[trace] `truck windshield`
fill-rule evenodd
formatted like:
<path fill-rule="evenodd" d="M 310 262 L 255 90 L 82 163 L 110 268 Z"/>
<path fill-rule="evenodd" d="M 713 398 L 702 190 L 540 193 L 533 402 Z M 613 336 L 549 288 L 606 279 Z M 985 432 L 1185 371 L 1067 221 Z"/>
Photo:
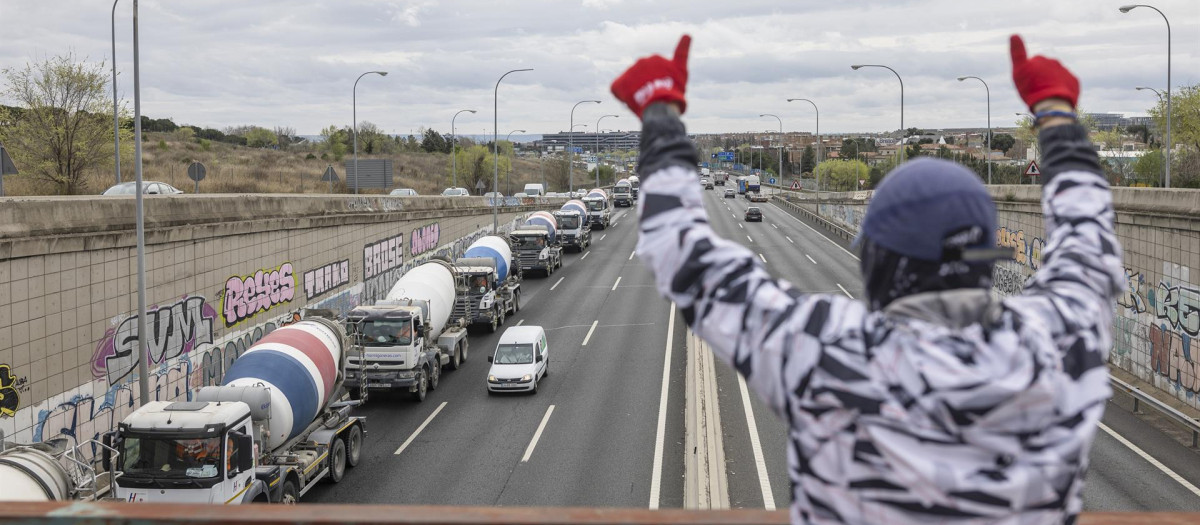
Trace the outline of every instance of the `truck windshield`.
<path fill-rule="evenodd" d="M 124 475 L 147 476 L 159 478 L 212 478 L 218 476 L 222 469 L 221 437 L 181 439 L 133 437 L 125 437 L 121 456 Z"/>
<path fill-rule="evenodd" d="M 360 323 L 350 323 L 352 333 L 362 336 L 361 340 L 364 345 L 370 347 L 406 345 L 412 344 L 412 324 L 411 319 L 388 319 L 386 320 L 365 320 Z"/>
<path fill-rule="evenodd" d="M 571 215 L 573 216 L 557 216 L 560 228 L 569 230 L 578 228 L 580 221 L 578 216 Z"/>
<path fill-rule="evenodd" d="M 618 194 L 620 195 L 627 194 L 631 193 L 631 189 L 628 187 L 617 187 L 615 188 L 614 189 L 614 194 Z"/>
<path fill-rule="evenodd" d="M 475 294 L 483 294 L 488 292 L 488 274 L 476 274 L 470 276 L 468 281 L 469 283 L 469 292 Z"/>
<path fill-rule="evenodd" d="M 603 201 L 597 200 L 591 200 L 586 203 L 589 211 L 599 211 L 604 210 Z"/>
<path fill-rule="evenodd" d="M 498 346 L 494 359 L 494 364 L 529 364 L 534 362 L 534 350 L 532 344 L 502 344 Z"/>
<path fill-rule="evenodd" d="M 545 240 L 543 237 L 531 235 L 525 236 L 517 236 L 519 249 L 534 250 L 534 249 L 539 250 L 546 246 Z"/>

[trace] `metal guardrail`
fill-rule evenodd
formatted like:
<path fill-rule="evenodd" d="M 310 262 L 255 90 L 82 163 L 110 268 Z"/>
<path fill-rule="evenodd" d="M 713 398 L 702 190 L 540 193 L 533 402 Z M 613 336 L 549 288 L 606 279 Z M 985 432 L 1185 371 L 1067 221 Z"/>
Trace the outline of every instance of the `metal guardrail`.
<path fill-rule="evenodd" d="M 1156 410 L 1173 419 L 1192 432 L 1191 446 L 1195 449 L 1200 441 L 1200 420 L 1189 416 L 1168 405 L 1137 387 L 1130 384 L 1118 378 L 1110 376 L 1110 381 L 1121 390 L 1133 397 L 1133 412 L 1138 413 L 1142 401 L 1146 403 Z"/>
<path fill-rule="evenodd" d="M 655 524 L 678 525 L 788 525 L 788 511 L 743 510 L 651 510 L 639 508 L 491 507 L 369 505 L 328 504 L 308 505 L 254 505 L 252 509 L 232 505 L 124 503 L 120 502 L 6 502 L 0 509 L 0 522 L 9 525 L 207 525 L 230 524 L 266 525 L 408 525 L 419 523 L 441 525 L 650 525 Z M 1137 524 L 1180 525 L 1200 523 L 1200 513 L 1172 512 L 1098 512 L 1081 514 L 1080 525 L 1118 525 Z"/>
<path fill-rule="evenodd" d="M 829 230 L 836 235 L 848 241 L 852 241 L 856 238 L 856 234 L 809 210 L 805 209 L 797 204 L 788 200 L 782 196 L 773 195 L 772 199 L 777 202 L 781 203 L 790 207 L 797 212 L 814 221 Z"/>

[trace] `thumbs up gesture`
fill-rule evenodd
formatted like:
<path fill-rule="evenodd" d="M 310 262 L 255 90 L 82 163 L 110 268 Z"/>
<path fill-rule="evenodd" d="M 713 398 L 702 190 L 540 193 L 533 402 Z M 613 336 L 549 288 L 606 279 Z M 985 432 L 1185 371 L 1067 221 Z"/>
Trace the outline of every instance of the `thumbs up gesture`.
<path fill-rule="evenodd" d="M 1068 101 L 1072 108 L 1076 106 L 1080 90 L 1080 84 L 1076 77 L 1060 63 L 1056 60 L 1038 55 L 1027 59 L 1024 43 L 1019 35 L 1013 35 L 1010 40 L 1010 46 L 1013 69 L 1013 79 L 1020 96 L 1032 111 L 1038 103 L 1053 98 Z"/>
<path fill-rule="evenodd" d="M 675 51 L 673 59 L 669 60 L 659 55 L 642 58 L 615 80 L 611 86 L 612 93 L 623 102 L 640 118 L 645 108 L 654 102 L 664 102 L 677 104 L 681 114 L 686 108 L 686 101 L 684 97 L 688 75 L 687 64 L 691 38 L 685 34 L 680 40 Z"/>

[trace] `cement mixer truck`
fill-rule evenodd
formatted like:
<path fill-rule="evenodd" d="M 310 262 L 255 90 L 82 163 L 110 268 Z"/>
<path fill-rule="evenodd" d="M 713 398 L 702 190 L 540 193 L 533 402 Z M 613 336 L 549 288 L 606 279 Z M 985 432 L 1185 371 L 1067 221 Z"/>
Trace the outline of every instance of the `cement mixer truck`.
<path fill-rule="evenodd" d="M 597 188 L 592 190 L 582 199 L 588 210 L 588 219 L 592 227 L 599 229 L 605 229 L 609 226 L 611 218 L 611 210 L 607 193 L 602 189 Z"/>
<path fill-rule="evenodd" d="M 220 386 L 202 387 L 192 401 L 148 402 L 120 422 L 117 429 L 104 435 L 105 444 L 120 452 L 118 456 L 103 452 L 104 468 L 118 471 L 113 490 L 115 498 L 131 502 L 219 503 L 232 504 L 257 502 L 294 503 L 324 478 L 336 483 L 361 460 L 366 420 L 351 415 L 351 410 L 362 402 L 349 399 L 343 383 L 349 352 L 348 339 L 341 325 L 330 318 L 308 315 L 301 320 L 274 330 L 247 349 L 227 370 Z"/>
<path fill-rule="evenodd" d="M 385 298 L 372 305 L 355 307 L 347 316 L 347 330 L 363 347 L 362 359 L 351 358 L 348 364 L 347 385 L 357 397 L 369 389 L 408 390 L 416 401 L 424 401 L 428 391 L 437 388 L 443 366 L 458 368 L 468 354 L 467 319 L 452 315 L 456 300 L 466 287 L 454 266 L 440 259 L 433 259 L 406 272 L 395 284 Z"/>
<path fill-rule="evenodd" d="M 573 248 L 580 253 L 590 245 L 591 235 L 590 223 L 587 219 L 587 208 L 583 201 L 576 200 L 570 200 L 559 210 L 552 212 L 557 222 L 563 248 Z"/>
<path fill-rule="evenodd" d="M 101 444 L 90 440 L 72 448 L 68 439 L 61 437 L 42 442 L 26 445 L 6 446 L 0 433 L 0 488 L 0 501 L 52 501 L 75 500 L 92 501 L 100 498 L 110 484 L 100 482 L 102 477 L 112 473 L 106 472 L 98 475 L 93 465 L 82 459 L 88 456 L 89 449 L 98 450 L 102 448 Z"/>
<path fill-rule="evenodd" d="M 495 332 L 508 315 L 517 313 L 520 308 L 521 280 L 520 265 L 513 258 L 512 247 L 507 239 L 497 236 L 486 236 L 477 240 L 466 249 L 463 256 L 455 261 L 455 269 L 466 284 L 466 291 L 457 297 L 452 317 L 465 319 L 469 324 L 480 324 L 490 327 L 490 332 Z M 451 368 L 458 369 L 465 358 L 465 351 L 459 359 L 452 357 Z"/>
<path fill-rule="evenodd" d="M 562 266 L 562 248 L 557 235 L 558 226 L 557 220 L 552 214 L 542 211 L 531 213 L 525 224 L 513 231 L 510 235 L 517 249 L 521 270 L 526 271 L 534 270 L 544 272 L 546 276 L 550 275 L 558 268 Z"/>

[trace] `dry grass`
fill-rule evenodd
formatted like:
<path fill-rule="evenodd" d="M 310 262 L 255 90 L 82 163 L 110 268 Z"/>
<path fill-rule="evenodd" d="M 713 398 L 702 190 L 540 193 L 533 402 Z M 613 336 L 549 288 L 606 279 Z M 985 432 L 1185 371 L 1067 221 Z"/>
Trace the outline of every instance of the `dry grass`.
<path fill-rule="evenodd" d="M 351 191 L 344 182 L 345 173 L 344 162 L 330 160 L 306 159 L 310 150 L 299 148 L 289 151 L 254 148 L 212 142 L 206 151 L 199 142 L 183 142 L 166 133 L 147 133 L 143 146 L 143 179 L 168 183 L 188 193 L 196 192 L 196 184 L 187 177 L 187 166 L 195 160 L 206 166 L 206 177 L 199 185 L 200 193 L 330 193 L 330 184 L 319 181 L 327 166 L 332 165 L 343 182 L 332 186 L 332 193 L 347 193 Z M 437 194 L 451 183 L 449 155 L 419 152 L 393 154 L 393 188 L 414 188 L 422 195 Z M 3 181 L 5 196 L 36 195 L 52 195 L 57 193 L 53 185 L 33 180 L 24 176 L 6 176 Z M 541 182 L 537 160 L 515 159 L 512 180 L 513 191 L 520 191 L 526 182 Z M 88 193 L 99 194 L 115 182 L 110 165 L 104 172 L 91 174 L 87 181 Z M 122 158 L 122 180 L 129 181 L 135 179 L 132 158 Z M 360 194 L 386 194 L 389 190 L 361 189 Z M 505 194 L 513 193 L 505 190 L 505 175 L 501 173 L 501 189 Z M 359 160 L 386 157 L 360 154 Z M 460 167 L 460 185 L 465 185 Z"/>

